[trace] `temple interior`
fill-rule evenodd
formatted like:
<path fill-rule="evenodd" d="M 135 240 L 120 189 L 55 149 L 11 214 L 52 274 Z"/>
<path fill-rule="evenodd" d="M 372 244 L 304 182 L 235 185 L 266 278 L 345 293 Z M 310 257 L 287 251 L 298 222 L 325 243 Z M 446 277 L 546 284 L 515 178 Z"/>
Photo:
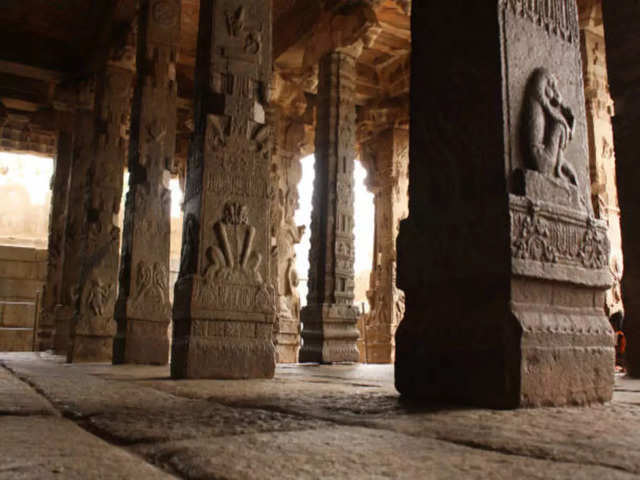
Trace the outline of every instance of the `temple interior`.
<path fill-rule="evenodd" d="M 640 145 L 640 5 L 637 0 L 471 0 L 460 2 L 389 0 L 1 0 L 0 11 L 0 479 L 212 479 L 429 478 L 632 479 L 640 472 L 640 355 L 640 215 L 636 150 Z"/>

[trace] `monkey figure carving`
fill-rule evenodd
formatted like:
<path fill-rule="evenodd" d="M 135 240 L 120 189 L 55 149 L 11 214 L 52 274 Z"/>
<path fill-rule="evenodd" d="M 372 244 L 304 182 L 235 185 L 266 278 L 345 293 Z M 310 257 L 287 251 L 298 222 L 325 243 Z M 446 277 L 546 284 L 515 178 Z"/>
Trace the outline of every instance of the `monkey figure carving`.
<path fill-rule="evenodd" d="M 543 175 L 560 179 L 577 187 L 578 183 L 576 172 L 564 157 L 564 152 L 573 136 L 575 128 L 575 120 L 572 110 L 564 104 L 558 86 L 558 82 L 555 76 L 545 68 L 538 68 L 533 73 L 528 84 L 525 102 L 524 133 L 526 156 L 529 164 L 528 168 L 539 171 Z"/>

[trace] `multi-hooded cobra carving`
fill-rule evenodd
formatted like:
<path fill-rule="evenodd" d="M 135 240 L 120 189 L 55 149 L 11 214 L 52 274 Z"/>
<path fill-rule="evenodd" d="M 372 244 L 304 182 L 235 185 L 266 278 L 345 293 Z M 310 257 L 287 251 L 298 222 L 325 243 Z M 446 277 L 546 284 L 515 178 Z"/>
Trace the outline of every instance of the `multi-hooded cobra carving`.
<path fill-rule="evenodd" d="M 222 219 L 215 224 L 214 228 L 219 246 L 212 246 L 207 249 L 206 254 L 209 263 L 204 276 L 210 281 L 222 280 L 231 283 L 245 283 L 262 284 L 263 280 L 258 270 L 262 261 L 262 255 L 254 250 L 254 241 L 257 229 L 249 224 L 247 206 L 231 202 L 225 205 Z"/>
<path fill-rule="evenodd" d="M 555 76 L 545 68 L 538 68 L 533 72 L 528 85 L 525 102 L 524 121 L 524 147 L 529 168 L 538 171 L 545 176 L 562 180 L 574 186 L 578 187 L 578 177 L 572 165 L 565 160 L 564 153 L 573 136 L 575 129 L 575 119 L 571 108 L 564 104 L 558 86 L 558 82 Z"/>

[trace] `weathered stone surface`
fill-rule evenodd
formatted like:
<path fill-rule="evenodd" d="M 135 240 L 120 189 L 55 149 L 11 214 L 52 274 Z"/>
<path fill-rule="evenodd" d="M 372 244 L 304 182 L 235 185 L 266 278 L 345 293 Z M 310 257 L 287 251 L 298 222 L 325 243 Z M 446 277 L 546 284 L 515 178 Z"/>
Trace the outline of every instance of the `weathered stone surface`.
<path fill-rule="evenodd" d="M 609 468 L 548 461 L 474 449 L 430 439 L 423 439 L 386 431 L 341 426 L 332 428 L 296 432 L 243 435 L 218 439 L 179 442 L 140 447 L 138 451 L 158 462 L 165 462 L 182 475 L 191 478 L 228 477 L 237 479 L 364 478 L 419 478 L 450 479 L 463 478 L 474 479 L 497 478 L 507 474 L 510 478 L 558 479 L 595 478 L 599 476 L 624 479 L 635 478 L 632 474 Z"/>
<path fill-rule="evenodd" d="M 397 267 L 396 242 L 400 221 L 408 217 L 408 179 L 409 145 L 408 130 L 389 129 L 376 137 L 363 146 L 363 162 L 368 168 L 368 187 L 375 195 L 375 229 L 373 262 L 370 280 L 370 288 L 367 293 L 372 311 L 364 316 L 364 360 L 368 363 L 393 363 L 395 359 L 395 331 L 404 314 L 404 292 L 396 288 L 396 271 Z"/>
<path fill-rule="evenodd" d="M 393 388 L 393 369 L 389 365 L 279 366 L 274 380 L 223 381 L 219 380 L 169 380 L 167 367 L 128 365 L 117 366 L 92 364 L 62 365 L 62 358 L 30 354 L 1 354 L 0 360 L 21 378 L 30 383 L 66 415 L 97 435 L 124 446 L 170 472 L 187 477 L 262 478 L 275 473 L 285 478 L 374 477 L 388 471 L 388 476 L 414 478 L 429 474 L 433 478 L 573 478 L 631 478 L 640 474 L 640 454 L 627 446 L 638 442 L 640 418 L 640 384 L 632 379 L 618 379 L 613 404 L 588 408 L 549 408 L 508 411 L 496 411 L 435 406 L 428 408 L 402 401 Z M 9 377 L 9 396 L 26 416 L 41 409 L 34 390 Z M 39 448 L 40 443 L 32 438 L 28 448 Z M 107 458 L 114 449 L 105 444 L 104 453 Z M 35 430 L 27 421 L 25 428 Z"/>
<path fill-rule="evenodd" d="M 69 189 L 64 248 L 61 286 L 59 303 L 55 310 L 55 332 L 53 346 L 54 352 L 65 355 L 68 351 L 70 340 L 70 329 L 77 302 L 84 250 L 83 243 L 87 235 L 86 215 L 84 197 L 92 159 L 92 152 L 91 148 L 94 133 L 91 127 L 93 118 L 91 112 L 78 111 L 73 114 L 73 155 L 72 174 Z M 88 84 L 85 89 L 89 90 Z"/>
<path fill-rule="evenodd" d="M 21 417 L 1 416 L 0 421 L 0 428 L 2 432 L 2 448 L 0 452 L 0 479 L 14 480 L 39 478 L 44 479 L 62 478 L 79 480 L 89 478 L 114 479 L 132 478 L 141 479 L 153 479 L 174 478 L 140 459 L 95 437 L 81 429 L 68 420 L 52 417 Z"/>
<path fill-rule="evenodd" d="M 604 225 L 592 218 L 583 85 L 581 79 L 578 18 L 575 0 L 556 1 L 554 10 L 520 0 L 502 0 L 492 4 L 412 5 L 412 65 L 437 65 L 438 75 L 425 68 L 412 68 L 412 85 L 422 86 L 412 91 L 411 158 L 431 160 L 410 162 L 410 217 L 402 224 L 398 244 L 398 284 L 406 292 L 406 314 L 396 334 L 396 386 L 405 396 L 497 407 L 585 404 L 610 400 L 613 386 L 613 340 L 604 310 L 604 292 L 611 287 L 608 265 L 609 246 Z M 457 27 L 475 42 L 451 42 L 451 28 L 442 18 L 457 18 Z M 441 41 L 447 48 L 433 49 Z"/>
<path fill-rule="evenodd" d="M 126 145 L 125 128 L 130 106 L 130 97 L 133 73 L 119 65 L 108 64 L 98 76 L 96 84 L 95 109 L 93 120 L 86 128 L 94 130 L 89 147 L 92 157 L 87 173 L 84 200 L 83 237 L 80 243 L 83 253 L 74 316 L 70 329 L 71 342 L 67 355 L 68 362 L 106 362 L 112 360 L 113 338 L 116 332 L 116 325 L 113 317 L 117 292 L 117 278 L 118 274 L 120 230 L 115 222 L 119 211 L 122 194 Z"/>
<path fill-rule="evenodd" d="M 176 135 L 177 90 L 176 71 L 177 46 L 180 35 L 181 1 L 174 0 L 145 3 L 139 15 L 138 24 L 138 57 L 136 63 L 138 70 L 136 85 L 132 103 L 131 132 L 129 155 L 129 189 L 126 200 L 118 300 L 115 314 L 118 330 L 114 345 L 114 363 L 140 363 L 167 364 L 169 359 L 169 326 L 171 318 L 171 307 L 169 289 L 171 223 L 170 219 L 171 195 L 168 184 L 171 172 L 176 170 L 174 158 Z"/>
<path fill-rule="evenodd" d="M 300 354 L 300 362 L 358 362 L 359 358 L 356 342 L 359 336 L 356 326 L 357 310 L 353 305 L 354 293 L 354 206 L 353 175 L 355 155 L 355 114 L 354 93 L 355 59 L 349 54 L 338 50 L 325 55 L 320 62 L 319 74 L 315 164 L 315 176 L 311 230 L 311 248 L 309 254 L 310 269 L 309 274 L 307 304 L 301 314 L 303 325 L 303 344 Z"/>
<path fill-rule="evenodd" d="M 184 208 L 184 221 L 180 276 L 176 284 L 173 315 L 172 374 L 173 378 L 268 378 L 273 376 L 275 365 L 275 351 L 272 338 L 276 309 L 275 295 L 270 272 L 270 127 L 266 117 L 270 76 L 272 71 L 271 48 L 271 4 L 262 0 L 236 1 L 207 0 L 201 4 L 198 55 L 196 70 L 195 127 L 188 164 Z"/>
<path fill-rule="evenodd" d="M 73 132 L 72 117 L 69 113 L 59 120 L 60 126 L 58 133 L 57 151 L 54 174 L 52 181 L 52 193 L 49 217 L 48 259 L 45 285 L 43 291 L 40 316 L 38 324 L 38 350 L 47 350 L 53 348 L 55 325 L 55 310 L 61 299 L 66 226 L 69 192 L 73 159 Z"/>
<path fill-rule="evenodd" d="M 49 403 L 32 388 L 18 379 L 2 366 L 0 361 L 0 416 L 9 415 L 53 415 L 55 412 Z"/>

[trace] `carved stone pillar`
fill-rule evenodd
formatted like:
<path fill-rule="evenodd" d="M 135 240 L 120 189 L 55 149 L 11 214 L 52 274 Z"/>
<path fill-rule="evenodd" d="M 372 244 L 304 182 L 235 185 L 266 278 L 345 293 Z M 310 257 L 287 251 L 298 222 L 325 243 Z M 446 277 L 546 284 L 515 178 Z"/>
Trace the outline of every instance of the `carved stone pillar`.
<path fill-rule="evenodd" d="M 412 9 L 412 75 L 410 161 L 410 216 L 402 223 L 398 240 L 398 284 L 406 293 L 406 313 L 396 333 L 395 387 L 407 397 L 507 408 L 526 406 L 581 404 L 610 400 L 613 390 L 614 349 L 612 331 L 604 311 L 605 293 L 612 283 L 608 267 L 609 244 L 605 222 L 593 218 L 590 196 L 584 93 L 581 74 L 579 25 L 575 0 L 532 2 L 524 0 L 499 0 L 495 2 L 414 2 Z"/>
<path fill-rule="evenodd" d="M 613 104 L 609 91 L 601 0 L 589 0 L 585 2 L 579 2 L 580 10 L 581 43 L 585 86 L 586 112 L 591 181 L 592 201 L 596 217 L 608 221 L 608 235 L 611 245 L 609 265 L 614 278 L 614 287 L 607 292 L 607 314 L 623 310 L 621 288 L 623 258 L 620 223 L 620 211 L 618 200 L 616 177 L 616 164 L 612 124 Z"/>
<path fill-rule="evenodd" d="M 306 227 L 296 225 L 294 217 L 299 204 L 298 184 L 302 178 L 301 147 L 305 137 L 305 128 L 301 122 L 287 117 L 281 110 L 274 114 L 275 120 L 276 139 L 272 161 L 274 195 L 271 209 L 272 247 L 272 271 L 273 283 L 277 292 L 277 317 L 274 326 L 274 341 L 278 363 L 297 363 L 301 343 L 300 330 L 300 299 L 298 291 L 299 277 L 296 268 L 296 260 L 295 245 L 301 241 Z"/>
<path fill-rule="evenodd" d="M 622 243 L 624 250 L 624 276 L 622 282 L 622 289 L 625 313 L 624 328 L 628 346 L 625 361 L 629 375 L 640 378 L 640 196 L 638 192 L 640 173 L 638 166 L 638 154 L 640 150 L 640 140 L 637 135 L 640 128 L 640 82 L 636 73 L 637 67 L 636 59 L 640 53 L 640 4 L 630 0 L 621 0 L 616 2 L 602 1 L 609 78 L 611 86 L 611 93 L 615 103 L 615 114 L 613 124 L 618 188 L 621 211 L 622 235 Z"/>
<path fill-rule="evenodd" d="M 400 222 L 408 216 L 408 187 L 409 139 L 407 130 L 399 129 L 389 129 L 362 146 L 363 158 L 368 170 L 368 187 L 375 195 L 375 214 L 374 251 L 370 285 L 370 289 L 367 293 L 372 310 L 364 318 L 365 360 L 369 363 L 393 363 L 395 359 L 395 331 L 404 314 L 404 292 L 396 287 L 396 243 Z"/>
<path fill-rule="evenodd" d="M 308 304 L 302 311 L 303 333 L 303 346 L 300 353 L 300 362 L 356 362 L 360 360 L 356 343 L 359 335 L 356 325 L 358 312 L 353 304 L 354 294 L 354 206 L 353 177 L 355 154 L 355 59 L 349 55 L 335 50 L 320 61 L 317 114 L 315 178 L 311 230 L 311 239 Z"/>
<path fill-rule="evenodd" d="M 94 134 L 90 150 L 92 158 L 87 172 L 84 201 L 84 222 L 86 230 L 81 243 L 82 259 L 75 314 L 71 326 L 71 344 L 67 356 L 68 362 L 106 362 L 112 359 L 113 337 L 116 332 L 116 324 L 113 318 L 116 295 L 119 258 L 119 243 L 120 231 L 117 220 L 122 195 L 127 123 L 129 119 L 132 71 L 116 66 L 108 65 L 98 77 L 96 84 L 96 96 L 94 121 L 84 126 L 89 130 L 94 126 Z"/>
<path fill-rule="evenodd" d="M 170 223 L 171 193 L 168 185 L 173 167 L 176 137 L 177 85 L 175 77 L 176 52 L 180 34 L 180 0 L 146 2 L 139 14 L 138 36 L 137 81 L 132 103 L 131 136 L 129 147 L 129 189 L 126 200 L 119 291 L 115 317 L 118 324 L 118 331 L 114 344 L 114 363 L 134 363 L 167 364 L 169 359 L 169 326 L 171 318 L 171 307 L 169 295 Z"/>
<path fill-rule="evenodd" d="M 203 0 L 201 4 L 196 75 L 195 128 L 188 162 L 180 275 L 175 288 L 173 317 L 174 321 L 171 372 L 173 378 L 271 378 L 275 370 L 275 352 L 272 335 L 275 312 L 275 295 L 270 272 L 270 131 L 265 115 L 271 70 L 271 4 L 262 0 Z"/>
<path fill-rule="evenodd" d="M 87 232 L 85 196 L 88 176 L 93 158 L 93 152 L 92 147 L 94 135 L 93 112 L 80 110 L 74 113 L 73 120 L 73 159 L 66 220 L 65 237 L 63 248 L 63 264 L 59 303 L 55 309 L 55 321 L 54 352 L 58 354 L 67 354 L 70 343 L 70 330 L 77 302 L 82 266 L 85 256 L 85 249 Z"/>
<path fill-rule="evenodd" d="M 40 318 L 38 329 L 38 350 L 43 350 L 53 349 L 55 326 L 55 312 L 62 295 L 62 288 L 65 236 L 69 192 L 73 159 L 73 121 L 72 114 L 62 114 L 59 119 L 58 131 L 57 150 L 52 186 L 51 205 L 49 219 L 48 255 L 46 283 L 44 288 Z"/>

